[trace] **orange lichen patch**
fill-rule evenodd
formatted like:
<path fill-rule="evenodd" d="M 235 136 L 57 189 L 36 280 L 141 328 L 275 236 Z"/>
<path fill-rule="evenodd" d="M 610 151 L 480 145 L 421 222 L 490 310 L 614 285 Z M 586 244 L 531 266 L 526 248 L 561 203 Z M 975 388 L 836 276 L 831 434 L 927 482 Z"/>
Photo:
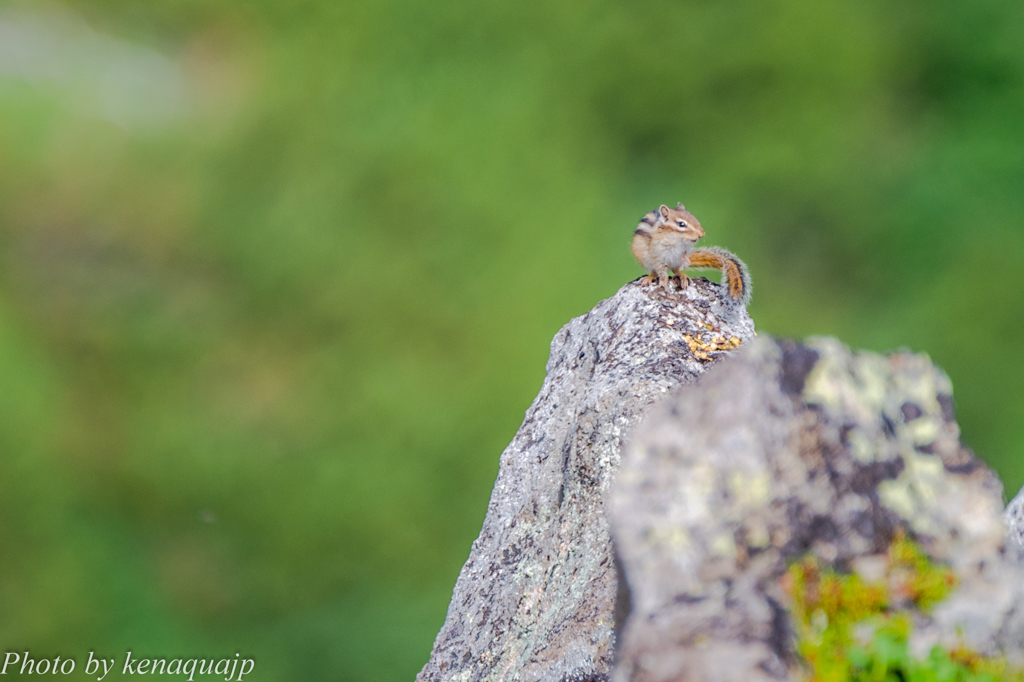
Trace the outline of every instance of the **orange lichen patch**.
<path fill-rule="evenodd" d="M 683 338 L 689 347 L 691 352 L 697 359 L 706 361 L 711 359 L 708 353 L 720 352 L 735 349 L 742 343 L 738 337 L 732 336 L 727 339 L 723 336 L 712 336 L 708 341 L 689 334 L 684 334 Z"/>

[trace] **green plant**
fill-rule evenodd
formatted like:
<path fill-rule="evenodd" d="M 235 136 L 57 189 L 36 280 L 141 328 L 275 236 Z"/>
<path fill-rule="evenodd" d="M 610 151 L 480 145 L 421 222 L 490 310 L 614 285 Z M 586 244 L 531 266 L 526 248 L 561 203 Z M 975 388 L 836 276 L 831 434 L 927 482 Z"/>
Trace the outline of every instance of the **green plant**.
<path fill-rule="evenodd" d="M 794 625 L 798 638 L 797 651 L 804 661 L 810 682 L 970 682 L 1023 681 L 1024 673 L 1009 666 L 1004 660 L 982 656 L 962 646 L 951 650 L 935 647 L 924 659 L 914 658 L 909 649 L 914 612 L 926 613 L 950 594 L 957 584 L 957 577 L 950 568 L 936 564 L 911 540 L 899 535 L 889 548 L 884 578 L 870 582 L 856 574 L 842 575 L 820 566 L 815 558 L 809 557 L 792 565 L 783 580 L 783 587 L 790 597 Z"/>

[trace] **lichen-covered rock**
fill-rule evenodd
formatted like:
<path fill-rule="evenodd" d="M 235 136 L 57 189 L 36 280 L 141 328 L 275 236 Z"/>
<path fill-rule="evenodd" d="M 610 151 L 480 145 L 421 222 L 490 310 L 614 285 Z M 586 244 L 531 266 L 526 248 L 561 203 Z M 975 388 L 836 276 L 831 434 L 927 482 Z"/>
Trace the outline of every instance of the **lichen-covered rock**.
<path fill-rule="evenodd" d="M 915 621 L 910 646 L 921 657 L 936 643 L 1024 662 L 1024 498 L 1018 497 L 1004 513 L 1011 533 L 1006 537 L 999 480 L 959 440 L 948 378 L 922 355 L 853 353 L 833 339 L 817 339 L 804 344 L 755 338 L 749 317 L 712 283 L 698 279 L 685 293 L 671 294 L 633 282 L 561 330 L 554 340 L 544 384 L 511 445 L 506 449 L 483 528 L 457 581 L 448 616 L 419 680 L 625 681 L 780 680 L 799 677 L 784 577 L 791 561 L 809 554 L 838 571 L 895 581 L 891 608 L 907 608 Z M 927 614 L 901 593 L 899 567 L 886 561 L 893 538 L 905 535 L 957 574 L 959 585 Z"/>
<path fill-rule="evenodd" d="M 1005 509 L 1004 516 L 1007 526 L 1007 535 L 1011 546 L 1016 552 L 1019 558 L 1024 562 L 1024 487 L 1022 487 L 1015 497 L 1012 499 Z"/>
<path fill-rule="evenodd" d="M 514 439 L 501 456 L 499 472 L 483 528 L 458 579 L 447 618 L 435 642 L 431 658 L 417 679 L 424 681 L 522 680 L 528 681 L 606 680 L 612 666 L 614 613 L 618 585 L 604 508 L 606 494 L 619 462 L 623 439 L 652 402 L 702 373 L 708 365 L 754 335 L 753 323 L 741 306 L 733 304 L 718 285 L 699 278 L 686 291 L 672 294 L 635 281 L 564 327 L 553 340 L 546 379 Z"/>
<path fill-rule="evenodd" d="M 613 680 L 639 682 L 678 680 L 748 681 L 796 678 L 792 631 L 780 582 L 788 562 L 810 552 L 822 562 L 872 578 L 885 564 L 885 551 L 897 532 L 907 532 L 934 558 L 951 566 L 961 580 L 957 590 L 929 615 L 918 613 L 911 648 L 923 655 L 935 644 L 964 644 L 980 652 L 1020 660 L 1024 639 L 1021 569 L 1005 550 L 1001 483 L 961 442 L 953 415 L 950 380 L 925 357 L 904 352 L 886 357 L 870 353 L 853 353 L 834 340 L 818 339 L 803 345 L 761 338 L 658 406 L 630 440 L 610 497 L 609 518 L 630 591 L 631 609 L 622 634 Z"/>

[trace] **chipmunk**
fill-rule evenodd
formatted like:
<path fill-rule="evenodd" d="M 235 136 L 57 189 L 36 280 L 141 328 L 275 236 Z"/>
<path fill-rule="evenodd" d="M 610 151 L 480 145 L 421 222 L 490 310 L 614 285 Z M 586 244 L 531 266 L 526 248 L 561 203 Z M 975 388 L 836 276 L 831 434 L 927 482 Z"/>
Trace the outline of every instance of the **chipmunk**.
<path fill-rule="evenodd" d="M 675 210 L 663 205 L 645 215 L 636 228 L 632 242 L 632 251 L 637 260 L 651 273 L 644 279 L 651 284 L 657 279 L 664 290 L 669 291 L 669 270 L 678 274 L 681 290 L 689 286 L 689 278 L 682 270 L 689 268 L 721 270 L 724 285 L 732 298 L 746 305 L 749 301 L 751 293 L 750 275 L 745 264 L 732 253 L 719 247 L 694 248 L 694 243 L 706 234 L 698 221 L 680 202 Z"/>

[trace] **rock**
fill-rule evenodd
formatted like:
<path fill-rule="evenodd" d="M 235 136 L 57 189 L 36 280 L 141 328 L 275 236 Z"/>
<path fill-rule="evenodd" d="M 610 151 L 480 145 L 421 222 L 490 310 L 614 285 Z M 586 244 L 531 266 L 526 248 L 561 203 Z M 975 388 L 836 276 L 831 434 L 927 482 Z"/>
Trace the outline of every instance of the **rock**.
<path fill-rule="evenodd" d="M 788 564 L 809 554 L 839 572 L 858 572 L 868 580 L 887 569 L 886 553 L 894 538 L 904 535 L 959 576 L 958 588 L 928 614 L 915 610 L 911 650 L 921 657 L 934 645 L 961 646 L 1024 664 L 1024 589 L 1019 558 L 1024 556 L 1024 500 L 1015 500 L 1006 513 L 1013 537 L 1006 537 L 998 477 L 960 443 L 948 378 L 923 355 L 855 353 L 831 338 L 801 344 L 755 336 L 751 319 L 714 284 L 698 278 L 686 292 L 670 294 L 635 281 L 562 329 L 552 343 L 546 379 L 514 439 L 504 453 L 484 525 L 459 576 L 445 622 L 418 680 L 557 682 L 761 681 L 798 679 L 795 637 L 782 584 Z"/>
<path fill-rule="evenodd" d="M 1005 511 L 1004 516 L 1007 527 L 1007 533 L 1011 546 L 1016 552 L 1019 557 L 1024 561 L 1024 486 L 1007 506 Z"/>
<path fill-rule="evenodd" d="M 430 660 L 416 679 L 424 681 L 522 680 L 526 681 L 605 680 L 611 670 L 618 582 L 604 509 L 606 495 L 619 462 L 623 439 L 651 404 L 679 385 L 689 383 L 740 342 L 749 342 L 754 336 L 753 324 L 743 307 L 733 304 L 719 286 L 699 277 L 684 293 L 666 293 L 656 287 L 633 282 L 564 327 L 553 339 L 546 378 L 514 439 L 501 456 L 500 468 L 482 530 L 458 579 L 446 620 L 436 639 Z"/>
<path fill-rule="evenodd" d="M 833 339 L 817 339 L 805 345 L 760 338 L 656 408 L 631 439 L 610 497 L 609 516 L 633 605 L 623 629 L 613 681 L 647 682 L 674 680 L 797 680 L 793 635 L 780 582 L 789 562 L 809 553 L 836 569 L 865 571 L 879 562 L 896 532 L 907 532 L 932 557 L 951 566 L 961 579 L 958 589 L 928 616 L 918 613 L 910 649 L 922 656 L 937 642 L 951 647 L 962 643 L 984 654 L 1003 654 L 1019 662 L 1024 635 L 1021 571 L 1015 557 L 1005 552 L 1001 483 L 961 442 L 953 416 L 950 381 L 926 357 L 902 352 L 888 357 L 851 352 Z"/>

